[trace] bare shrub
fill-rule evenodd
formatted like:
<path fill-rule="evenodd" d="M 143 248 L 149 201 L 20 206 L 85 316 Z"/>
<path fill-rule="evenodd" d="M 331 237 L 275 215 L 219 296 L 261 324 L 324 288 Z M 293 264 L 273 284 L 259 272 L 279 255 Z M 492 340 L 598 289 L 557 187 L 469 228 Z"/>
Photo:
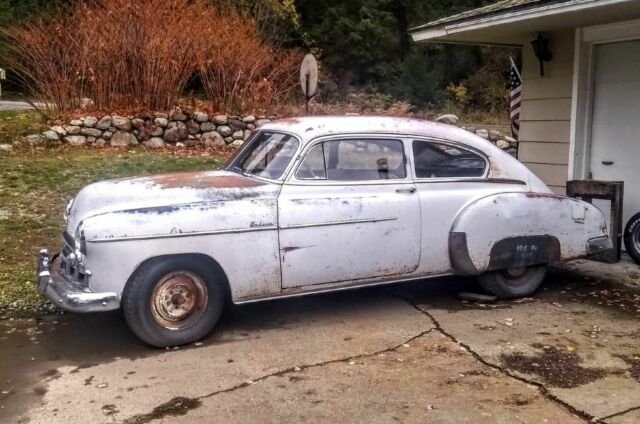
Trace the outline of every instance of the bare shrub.
<path fill-rule="evenodd" d="M 232 11 L 220 12 L 209 9 L 208 18 L 218 23 L 201 29 L 200 35 L 205 42 L 198 51 L 198 68 L 206 94 L 215 109 L 234 112 L 265 109 L 286 97 L 297 84 L 297 68 L 300 58 L 299 52 L 280 50 L 263 42 L 260 38 L 254 22 Z"/>
<path fill-rule="evenodd" d="M 280 51 L 261 41 L 254 22 L 228 10 L 223 13 L 214 9 L 207 0 L 81 0 L 71 9 L 60 9 L 52 15 L 4 29 L 4 33 L 11 41 L 14 50 L 7 60 L 10 67 L 16 71 L 34 101 L 45 103 L 58 112 L 68 112 L 80 108 L 83 98 L 90 98 L 93 102 L 83 105 L 98 110 L 166 110 L 174 107 L 186 83 L 194 72 L 199 71 L 206 94 L 214 109 L 225 111 L 256 110 L 267 108 L 270 104 L 286 95 L 296 82 L 295 64 L 297 60 L 297 53 Z"/>

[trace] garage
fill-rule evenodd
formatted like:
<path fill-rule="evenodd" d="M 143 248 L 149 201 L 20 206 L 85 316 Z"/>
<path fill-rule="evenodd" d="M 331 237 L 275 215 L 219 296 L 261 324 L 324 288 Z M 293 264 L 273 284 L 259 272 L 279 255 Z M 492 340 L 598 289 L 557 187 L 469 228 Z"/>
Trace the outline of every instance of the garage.
<path fill-rule="evenodd" d="M 590 177 L 597 180 L 625 182 L 624 205 L 624 223 L 628 222 L 631 217 L 640 210 L 640 191 L 636 189 L 635 184 L 639 174 L 640 160 L 640 106 L 638 102 L 640 95 L 640 40 L 601 44 L 595 47 L 595 63 L 593 93 L 593 107 L 590 166 Z"/>

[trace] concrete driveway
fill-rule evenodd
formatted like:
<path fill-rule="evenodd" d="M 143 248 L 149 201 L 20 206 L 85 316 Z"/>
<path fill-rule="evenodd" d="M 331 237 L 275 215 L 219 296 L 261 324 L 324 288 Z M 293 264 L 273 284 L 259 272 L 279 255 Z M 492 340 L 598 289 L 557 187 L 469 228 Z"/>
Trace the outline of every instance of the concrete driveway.
<path fill-rule="evenodd" d="M 3 422 L 131 423 L 166 422 L 285 422 L 576 423 L 602 420 L 610 424 L 640 423 L 640 269 L 630 264 L 612 266 L 579 261 L 551 272 L 544 289 L 534 298 L 485 305 L 460 302 L 455 295 L 463 290 L 476 289 L 473 280 L 451 278 L 231 308 L 213 334 L 201 343 L 179 349 L 153 350 L 143 346 L 131 335 L 119 313 L 85 316 L 55 316 L 38 319 L 0 322 L 0 416 Z"/>

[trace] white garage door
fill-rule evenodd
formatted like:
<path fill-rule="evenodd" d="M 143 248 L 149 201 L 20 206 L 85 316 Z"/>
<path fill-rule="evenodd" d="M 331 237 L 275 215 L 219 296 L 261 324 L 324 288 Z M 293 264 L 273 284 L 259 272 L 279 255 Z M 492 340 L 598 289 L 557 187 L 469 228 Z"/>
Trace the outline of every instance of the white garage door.
<path fill-rule="evenodd" d="M 594 180 L 622 180 L 625 184 L 624 211 L 624 226 L 632 215 L 640 211 L 640 187 L 637 183 L 640 179 L 640 40 L 599 45 L 596 50 L 595 80 L 592 126 L 591 163 L 591 175 Z"/>

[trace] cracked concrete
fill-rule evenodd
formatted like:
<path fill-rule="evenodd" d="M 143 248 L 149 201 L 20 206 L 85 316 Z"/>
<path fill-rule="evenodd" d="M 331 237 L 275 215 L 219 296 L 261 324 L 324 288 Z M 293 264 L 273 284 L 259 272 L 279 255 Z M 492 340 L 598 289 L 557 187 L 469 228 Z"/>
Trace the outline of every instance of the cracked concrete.
<path fill-rule="evenodd" d="M 520 423 L 601 421 L 612 424 L 640 423 L 640 350 L 635 299 L 640 299 L 640 275 L 632 268 L 577 263 L 552 272 L 540 294 L 531 299 L 482 305 L 459 302 L 457 292 L 476 288 L 473 280 L 453 278 L 238 307 L 228 312 L 215 332 L 196 346 L 168 351 L 149 350 L 132 337 L 119 314 L 49 317 L 40 321 L 6 321 L 0 323 L 0 411 L 3 422 L 106 422 L 136 424 L 151 422 L 210 422 L 212 417 L 221 422 L 337 422 L 452 422 Z M 586 383 L 575 375 L 598 369 L 604 370 Z M 560 370 L 566 380 L 550 379 L 549 370 Z M 546 358 L 563 361 L 562 365 L 545 363 Z"/>

